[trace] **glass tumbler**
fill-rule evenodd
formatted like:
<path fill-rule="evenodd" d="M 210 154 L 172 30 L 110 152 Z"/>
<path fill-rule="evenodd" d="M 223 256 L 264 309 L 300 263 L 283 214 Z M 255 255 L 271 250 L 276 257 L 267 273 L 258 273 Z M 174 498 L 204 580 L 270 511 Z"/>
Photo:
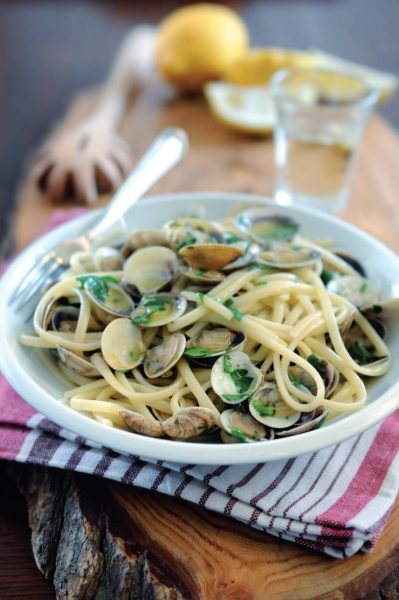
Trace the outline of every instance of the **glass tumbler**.
<path fill-rule="evenodd" d="M 270 88 L 275 107 L 277 121 L 274 137 L 274 145 L 276 176 L 274 194 L 276 202 L 283 205 L 298 203 L 333 213 L 341 212 L 347 205 L 350 180 L 354 160 L 365 125 L 378 97 L 378 93 L 363 80 L 348 74 L 325 70 L 286 70 L 277 72 L 272 78 Z"/>

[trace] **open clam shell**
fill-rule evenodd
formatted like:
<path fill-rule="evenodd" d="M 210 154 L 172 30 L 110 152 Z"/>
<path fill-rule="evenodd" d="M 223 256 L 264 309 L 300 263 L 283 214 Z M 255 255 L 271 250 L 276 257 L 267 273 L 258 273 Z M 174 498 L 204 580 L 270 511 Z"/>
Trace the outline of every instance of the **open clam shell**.
<path fill-rule="evenodd" d="M 91 300 L 102 310 L 109 314 L 121 317 L 130 315 L 134 307 L 134 303 L 132 299 L 120 285 L 110 280 L 113 278 L 99 277 L 91 275 L 84 278 L 84 282 L 83 286 L 85 291 Z"/>
<path fill-rule="evenodd" d="M 128 319 L 122 318 L 114 320 L 106 326 L 101 337 L 101 349 L 103 357 L 106 362 L 112 369 L 117 370 L 126 371 L 134 368 L 143 362 L 146 350 L 145 346 L 142 341 L 142 334 L 140 328 L 138 327 Z"/>
<path fill-rule="evenodd" d="M 255 262 L 257 258 L 261 251 L 261 249 L 259 245 L 255 243 L 242 242 L 238 242 L 234 245 L 243 249 L 243 254 L 238 258 L 232 262 L 226 265 L 222 270 L 228 272 L 245 267 Z"/>
<path fill-rule="evenodd" d="M 250 414 L 241 412 L 233 409 L 226 409 L 221 415 L 221 421 L 223 429 L 231 436 L 243 442 L 254 442 L 269 439 L 267 428 L 261 423 L 253 418 Z"/>
<path fill-rule="evenodd" d="M 60 305 L 52 312 L 51 319 L 51 324 L 54 331 L 67 332 L 75 332 L 80 313 L 80 308 L 76 306 L 70 305 Z"/>
<path fill-rule="evenodd" d="M 211 286 L 216 285 L 221 282 L 225 279 L 226 275 L 216 270 L 206 270 L 183 267 L 179 270 L 181 274 L 190 281 L 194 283 L 206 286 L 208 285 Z"/>
<path fill-rule="evenodd" d="M 69 350 L 61 346 L 57 346 L 57 352 L 60 359 L 63 364 L 69 369 L 81 375 L 89 378 L 94 377 L 98 377 L 99 373 L 97 369 L 88 361 Z"/>
<path fill-rule="evenodd" d="M 252 396 L 249 402 L 249 410 L 254 419 L 267 426 L 274 429 L 280 429 L 289 427 L 294 424 L 299 420 L 301 413 L 295 411 L 285 402 L 280 393 L 276 384 L 272 383 L 267 383 L 257 390 Z"/>
<path fill-rule="evenodd" d="M 319 252 L 310 248 L 303 247 L 284 243 L 279 243 L 272 246 L 267 250 L 262 251 L 257 258 L 257 262 L 269 267 L 283 269 L 292 269 L 311 265 L 320 261 L 321 260 L 321 256 Z"/>
<path fill-rule="evenodd" d="M 137 412 L 125 409 L 121 409 L 120 414 L 122 418 L 128 427 L 136 433 L 147 436 L 154 437 L 163 437 L 163 431 L 161 423 L 155 420 L 150 420 L 145 417 Z"/>
<path fill-rule="evenodd" d="M 145 374 L 148 378 L 156 378 L 162 376 L 175 366 L 180 359 L 184 352 L 186 344 L 186 337 L 182 334 L 178 333 L 176 334 L 168 335 L 161 343 L 151 348 L 147 351 L 143 366 Z"/>
<path fill-rule="evenodd" d="M 199 359 L 207 359 L 216 357 L 239 348 L 246 341 L 246 336 L 240 331 L 233 330 L 220 326 L 204 328 L 197 336 L 190 339 L 186 344 L 185 355 L 190 358 Z"/>
<path fill-rule="evenodd" d="M 130 234 L 122 248 L 121 251 L 122 256 L 126 258 L 132 254 L 136 250 L 150 246 L 168 246 L 168 242 L 167 237 L 164 231 L 155 229 L 141 229 Z"/>
<path fill-rule="evenodd" d="M 125 262 L 124 267 L 124 283 L 133 285 L 138 289 L 141 294 L 148 294 L 156 292 L 162 289 L 171 282 L 178 270 L 178 260 L 174 251 L 164 246 L 149 246 L 138 250 L 131 255 Z"/>
<path fill-rule="evenodd" d="M 223 242 L 223 236 L 219 228 L 216 224 L 193 217 L 182 217 L 170 221 L 164 225 L 163 230 L 166 235 L 168 242 L 177 250 L 187 245 L 200 243 L 219 242 Z"/>
<path fill-rule="evenodd" d="M 331 292 L 338 294 L 343 297 L 357 307 L 362 308 L 367 306 L 380 304 L 382 300 L 382 295 L 377 285 L 373 282 L 358 275 L 345 275 L 332 278 L 327 284 L 327 289 Z"/>
<path fill-rule="evenodd" d="M 107 246 L 103 246 L 96 249 L 93 255 L 93 263 L 96 270 L 102 272 L 121 270 L 123 263 L 123 258 L 121 254 L 117 249 Z"/>
<path fill-rule="evenodd" d="M 244 254 L 243 248 L 239 246 L 226 244 L 204 243 L 185 246 L 179 250 L 179 254 L 191 268 L 207 270 L 220 270 L 240 257 Z"/>
<path fill-rule="evenodd" d="M 171 322 L 184 314 L 187 306 L 187 299 L 180 295 L 169 293 L 160 293 L 143 296 L 140 303 L 132 313 L 131 318 L 134 323 L 142 327 L 157 327 Z"/>
<path fill-rule="evenodd" d="M 323 424 L 328 415 L 328 410 L 320 408 L 315 411 L 311 413 L 302 413 L 299 421 L 292 427 L 288 429 L 276 431 L 276 436 L 281 437 L 287 437 L 304 433 L 310 431 L 319 427 Z"/>
<path fill-rule="evenodd" d="M 245 233 L 255 241 L 262 245 L 266 245 L 271 242 L 284 242 L 291 241 L 299 230 L 299 224 L 290 217 L 275 213 L 269 209 L 253 208 L 239 214 L 236 218 L 236 224 L 237 228 Z"/>
<path fill-rule="evenodd" d="M 224 354 L 217 359 L 212 368 L 211 375 L 211 381 L 212 387 L 215 392 L 225 403 L 232 404 L 237 404 L 250 397 L 258 388 L 261 384 L 263 375 L 261 371 L 253 365 L 248 355 L 239 351 L 235 351 Z"/>
<path fill-rule="evenodd" d="M 162 422 L 162 426 L 164 434 L 173 439 L 187 439 L 201 435 L 213 428 L 216 424 L 216 416 L 213 411 L 205 407 L 188 407 L 181 409 L 171 417 Z"/>

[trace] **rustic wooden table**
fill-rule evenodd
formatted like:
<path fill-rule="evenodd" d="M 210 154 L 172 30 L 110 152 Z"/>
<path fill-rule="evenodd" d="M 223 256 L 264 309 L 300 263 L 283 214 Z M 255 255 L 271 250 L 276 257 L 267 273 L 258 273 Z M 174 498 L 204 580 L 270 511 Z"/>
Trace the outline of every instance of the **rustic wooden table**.
<path fill-rule="evenodd" d="M 399 563 L 398 528 L 399 503 L 395 508 L 377 547 L 372 554 L 356 556 L 346 561 L 337 561 L 294 546 L 177 500 L 88 477 L 71 477 L 48 470 L 12 469 L 12 476 L 27 497 L 36 559 L 44 573 L 54 584 L 59 598 L 104 598 L 104 589 L 120 590 L 116 596 L 129 598 L 127 588 L 134 586 L 138 598 L 216 598 L 259 599 L 362 598 L 395 597 L 397 567 Z M 273 176 L 272 141 L 238 136 L 214 122 L 202 98 L 180 98 L 158 80 L 154 80 L 135 102 L 122 126 L 122 132 L 138 157 L 160 129 L 171 124 L 184 127 L 190 136 L 191 146 L 189 157 L 154 188 L 154 192 L 197 190 L 241 191 L 267 194 L 271 192 Z M 350 204 L 344 218 L 370 232 L 394 249 L 399 251 L 399 177 L 396 160 L 399 148 L 399 139 L 379 116 L 375 116 L 369 124 L 356 168 Z M 0 548 L 5 559 L 0 565 L 0 597 L 34 597 L 51 597 L 51 593 L 38 582 L 27 563 L 26 548 L 15 544 L 21 540 L 17 528 L 7 525 L 3 520 L 3 533 L 0 537 Z M 28 174 L 21 187 L 16 222 L 16 241 L 18 249 L 25 246 L 40 229 L 54 209 L 43 195 L 37 191 Z M 70 108 L 67 119 L 74 120 L 89 110 L 95 93 L 79 96 Z M 78 558 L 57 554 L 58 540 L 67 537 L 83 548 Z M 25 568 L 26 578 L 21 577 L 21 568 Z M 4 510 L 11 512 L 6 500 Z M 106 574 L 106 584 L 100 574 Z M 11 491 L 8 500 L 16 495 Z"/>

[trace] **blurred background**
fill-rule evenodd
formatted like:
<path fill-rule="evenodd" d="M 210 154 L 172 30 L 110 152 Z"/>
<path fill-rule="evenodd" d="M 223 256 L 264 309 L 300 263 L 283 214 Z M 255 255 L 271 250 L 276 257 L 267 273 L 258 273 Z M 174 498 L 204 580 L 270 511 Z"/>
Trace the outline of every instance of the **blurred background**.
<path fill-rule="evenodd" d="M 194 3 L 165 0 L 98 1 L 64 0 L 53 2 L 38 0 L 1 0 L 0 8 L 0 207 L 11 206 L 19 178 L 30 155 L 65 110 L 73 95 L 80 90 L 97 84 L 105 77 L 113 56 L 123 36 L 130 27 L 142 23 L 155 24 L 176 7 Z M 399 0 L 239 0 L 223 3 L 238 11 L 248 26 L 252 46 L 284 46 L 290 48 L 302 48 L 317 47 L 342 57 L 399 75 Z M 395 128 L 399 126 L 399 94 L 382 108 L 382 113 Z M 5 212 L 2 211 L 2 230 L 5 222 Z"/>

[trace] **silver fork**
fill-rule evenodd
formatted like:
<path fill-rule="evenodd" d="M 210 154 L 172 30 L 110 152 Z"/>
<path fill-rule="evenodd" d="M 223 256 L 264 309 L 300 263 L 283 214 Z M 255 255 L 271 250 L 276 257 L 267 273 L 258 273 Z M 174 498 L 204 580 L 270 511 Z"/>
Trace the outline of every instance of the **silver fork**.
<path fill-rule="evenodd" d="M 104 210 L 100 220 L 90 229 L 80 236 L 60 243 L 50 250 L 43 253 L 25 275 L 23 282 L 14 290 L 9 300 L 9 305 L 14 304 L 15 310 L 19 310 L 30 301 L 41 288 L 56 278 L 62 269 L 67 269 L 71 255 L 78 251 L 86 251 L 95 246 L 99 239 L 103 238 L 133 204 L 168 171 L 184 157 L 188 149 L 188 136 L 184 130 L 177 128 L 167 128 L 159 135 L 129 175 L 112 200 Z"/>

